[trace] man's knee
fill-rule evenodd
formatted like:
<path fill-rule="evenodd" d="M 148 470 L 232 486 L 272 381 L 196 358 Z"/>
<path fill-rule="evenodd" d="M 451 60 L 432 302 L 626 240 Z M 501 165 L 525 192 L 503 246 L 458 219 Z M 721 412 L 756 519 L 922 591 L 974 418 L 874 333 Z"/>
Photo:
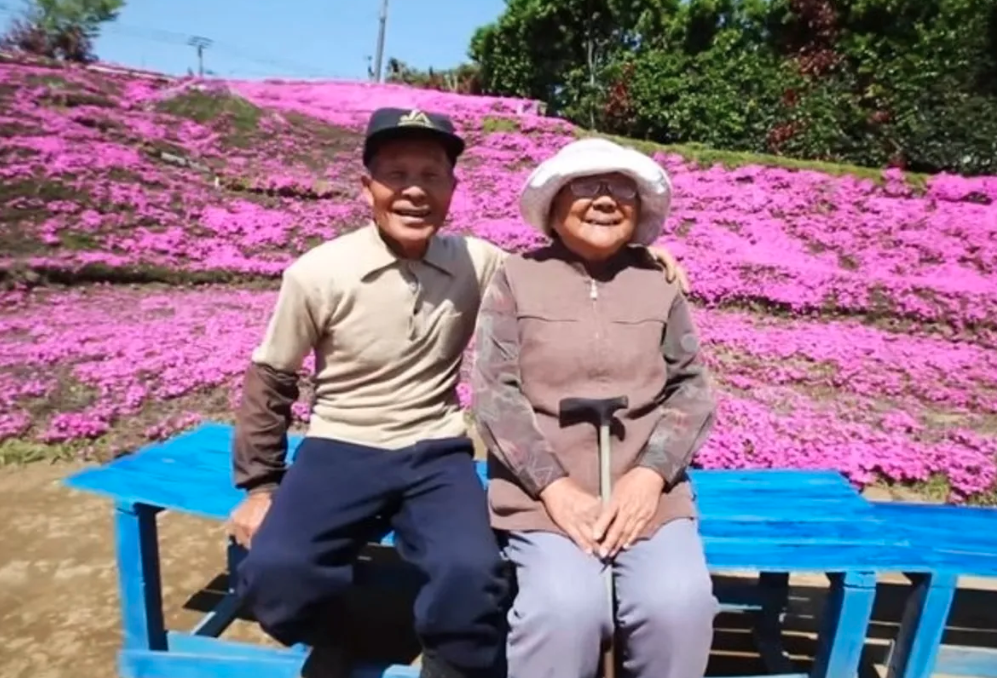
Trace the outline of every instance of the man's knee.
<path fill-rule="evenodd" d="M 350 583 L 348 570 L 337 568 L 320 568 L 308 558 L 306 553 L 289 549 L 259 549 L 254 547 L 239 567 L 236 592 L 242 599 L 246 609 L 269 635 L 286 645 L 310 641 L 310 635 L 328 622 L 328 606 L 346 590 Z"/>
<path fill-rule="evenodd" d="M 320 567 L 306 552 L 297 549 L 272 547 L 264 548 L 255 545 L 240 565 L 238 572 L 238 591 L 252 606 L 258 603 L 268 605 L 268 601 L 282 600 L 291 605 L 299 600 L 304 601 L 319 596 L 327 597 L 341 594 L 350 584 L 348 568 L 338 568 Z"/>
<path fill-rule="evenodd" d="M 466 604 L 475 600 L 491 604 L 501 604 L 504 600 L 509 585 L 505 564 L 496 545 L 495 549 L 482 547 L 464 549 L 450 553 L 438 559 L 430 573 L 430 585 L 439 597 L 452 601 L 456 605 L 460 605 L 462 601 Z"/>
<path fill-rule="evenodd" d="M 282 549 L 258 547 L 249 551 L 239 567 L 239 581 L 241 586 L 245 588 L 247 593 L 262 589 L 266 590 L 292 582 L 304 571 L 307 566 L 305 559 L 300 553 L 289 549 Z"/>

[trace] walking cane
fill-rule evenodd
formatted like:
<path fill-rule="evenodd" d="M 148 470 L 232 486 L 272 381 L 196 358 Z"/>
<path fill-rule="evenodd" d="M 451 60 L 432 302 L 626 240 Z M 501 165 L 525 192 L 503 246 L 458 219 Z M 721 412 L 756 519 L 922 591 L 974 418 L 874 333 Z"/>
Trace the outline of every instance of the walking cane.
<path fill-rule="evenodd" d="M 561 420 L 570 419 L 591 421 L 598 427 L 599 441 L 600 495 L 603 505 L 609 504 L 612 489 L 610 431 L 613 415 L 618 410 L 628 407 L 628 400 L 626 396 L 605 399 L 567 398 L 560 401 L 559 407 Z M 613 628 L 609 641 L 603 650 L 602 660 L 603 668 L 603 678 L 615 678 L 616 667 L 614 641 L 615 633 L 615 597 L 612 565 L 606 562 L 604 572 L 604 580 L 611 613 Z"/>

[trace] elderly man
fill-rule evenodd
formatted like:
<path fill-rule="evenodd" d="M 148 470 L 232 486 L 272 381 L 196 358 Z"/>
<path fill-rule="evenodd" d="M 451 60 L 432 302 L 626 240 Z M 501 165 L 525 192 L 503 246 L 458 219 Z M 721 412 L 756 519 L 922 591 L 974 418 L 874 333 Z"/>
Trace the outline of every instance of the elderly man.
<path fill-rule="evenodd" d="M 372 114 L 364 143 L 362 193 L 372 211 L 372 224 L 311 249 L 286 269 L 274 313 L 247 370 L 233 452 L 236 485 L 249 493 L 230 518 L 235 539 L 251 549 L 239 572 L 239 592 L 265 631 L 286 645 L 301 642 L 320 647 L 329 640 L 318 636 L 333 604 L 350 585 L 354 559 L 371 535 L 371 523 L 377 516 L 389 520 L 401 556 L 421 571 L 426 580 L 415 602 L 415 626 L 424 648 L 421 676 L 504 676 L 504 608 L 507 589 L 499 548 L 489 524 L 486 496 L 474 471 L 473 450 L 456 394 L 462 355 L 472 335 L 482 294 L 506 254 L 481 238 L 440 235 L 457 182 L 453 170 L 465 144 L 444 115 L 382 108 Z M 284 464 L 291 405 L 297 397 L 297 374 L 309 352 L 315 355 L 315 393 L 308 433 L 288 470 Z M 672 279 L 678 272 L 668 254 L 659 250 Z"/>

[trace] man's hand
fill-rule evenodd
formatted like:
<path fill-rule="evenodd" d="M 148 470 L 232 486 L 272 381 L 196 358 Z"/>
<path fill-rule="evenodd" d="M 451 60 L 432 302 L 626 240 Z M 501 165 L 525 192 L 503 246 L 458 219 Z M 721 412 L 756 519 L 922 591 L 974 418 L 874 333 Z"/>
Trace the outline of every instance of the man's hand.
<path fill-rule="evenodd" d="M 251 540 L 259 528 L 271 505 L 272 495 L 271 491 L 262 491 L 251 494 L 234 509 L 229 519 L 229 530 L 237 543 L 247 549 L 251 548 Z"/>
<path fill-rule="evenodd" d="M 548 513 L 555 524 L 567 533 L 577 546 L 589 555 L 594 553 L 596 545 L 592 537 L 593 527 L 601 506 L 599 498 L 586 493 L 570 478 L 564 477 L 553 482 L 541 492 L 540 497 Z"/>
<path fill-rule="evenodd" d="M 665 267 L 666 281 L 671 282 L 677 278 L 680 288 L 684 294 L 688 294 L 690 290 L 690 286 L 686 271 L 666 248 L 659 246 L 648 246 L 647 248 L 652 257 Z"/>
<path fill-rule="evenodd" d="M 664 479 L 656 471 L 642 467 L 636 467 L 620 478 L 613 490 L 610 503 L 604 509 L 595 524 L 592 537 L 599 543 L 598 554 L 603 558 L 614 558 L 621 549 L 629 549 L 655 513 L 664 487 Z"/>

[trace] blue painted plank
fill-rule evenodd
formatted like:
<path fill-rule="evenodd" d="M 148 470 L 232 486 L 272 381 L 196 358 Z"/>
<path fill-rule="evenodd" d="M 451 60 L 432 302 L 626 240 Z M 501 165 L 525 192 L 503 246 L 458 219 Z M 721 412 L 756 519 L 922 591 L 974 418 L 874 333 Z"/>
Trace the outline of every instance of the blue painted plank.
<path fill-rule="evenodd" d="M 941 647 L 938 653 L 936 667 L 936 672 L 940 674 L 978 678 L 997 678 L 997 650 L 988 648 L 949 645 Z"/>
<path fill-rule="evenodd" d="M 115 530 L 119 593 L 121 604 L 124 648 L 140 650 L 165 650 L 167 639 L 162 607 L 159 551 L 155 512 L 148 507 L 118 504 L 115 513 Z"/>
<path fill-rule="evenodd" d="M 903 544 L 886 528 L 886 524 L 875 520 L 856 522 L 834 521 L 818 524 L 777 519 L 745 522 L 739 520 L 713 519 L 707 517 L 702 520 L 699 530 L 706 541 L 723 540 L 750 541 L 761 544 L 768 542 L 787 542 L 800 545 L 837 544 L 841 545 L 858 544 L 893 546 Z"/>
<path fill-rule="evenodd" d="M 207 424 L 201 427 L 175 437 L 167 441 L 148 445 L 133 454 L 121 458 L 104 468 L 121 467 L 151 463 L 159 457 L 169 457 L 169 462 L 178 463 L 180 467 L 210 470 L 213 477 L 221 470 L 227 477 L 230 472 L 230 454 L 232 427 L 225 425 Z M 707 471 L 693 470 L 690 474 L 693 480 L 707 492 L 710 488 L 727 489 L 729 485 L 749 488 L 755 486 L 770 488 L 778 485 L 797 490 L 810 485 L 836 486 L 839 495 L 853 495 L 858 494 L 839 473 L 829 470 L 809 471 L 766 469 L 761 471 L 757 470 L 713 470 Z M 300 438 L 292 438 L 292 450 L 300 442 Z M 479 464 L 479 473 L 484 474 L 483 464 Z"/>
<path fill-rule="evenodd" d="M 988 554 L 997 559 L 997 509 L 973 507 L 904 503 L 873 503 L 873 508 L 877 517 L 890 522 L 891 528 L 902 534 L 904 538 L 927 549 L 945 550 L 960 553 Z"/>
<path fill-rule="evenodd" d="M 224 519 L 243 495 L 232 486 L 229 453 L 232 428 L 226 425 L 207 425 L 164 442 L 147 446 L 137 453 L 119 459 L 105 466 L 85 470 L 68 478 L 66 484 L 78 490 L 93 492 L 128 503 L 143 503 L 215 519 Z M 692 473 L 700 508 L 704 515 L 749 521 L 784 516 L 799 521 L 851 520 L 850 514 L 864 514 L 869 506 L 838 473 L 824 471 L 753 470 L 749 471 L 696 471 Z M 484 464 L 478 463 L 479 476 L 485 477 Z"/>
<path fill-rule="evenodd" d="M 876 580 L 874 574 L 850 572 L 833 578 L 828 596 L 824 606 L 818 640 L 818 647 L 811 672 L 812 678 L 851 678 L 858 675 L 874 603 Z"/>
<path fill-rule="evenodd" d="M 216 607 L 199 621 L 191 631 L 193 635 L 206 637 L 217 638 L 233 623 L 240 609 L 241 601 L 233 592 L 225 595 Z"/>
<path fill-rule="evenodd" d="M 755 545 L 751 540 L 731 539 L 706 539 L 704 542 L 709 566 L 714 570 L 741 569 L 774 572 L 844 572 L 858 569 L 879 572 L 927 572 L 950 573 L 983 576 L 997 576 L 997 558 L 975 554 L 956 554 L 938 551 L 928 551 L 901 545 L 887 548 L 880 544 L 844 544 L 838 545 L 782 543 L 770 542 Z"/>
<path fill-rule="evenodd" d="M 936 672 L 935 667 L 938 650 L 943 636 L 958 583 L 957 575 L 933 575 L 915 576 L 905 607 L 900 626 L 887 663 L 887 678 L 928 678 Z"/>
<path fill-rule="evenodd" d="M 123 473 L 144 473 L 183 485 L 189 484 L 208 483 L 212 485 L 231 485 L 231 468 L 228 453 L 199 451 L 195 454 L 178 452 L 178 446 L 185 441 L 177 439 L 120 458 L 105 466 L 85 470 L 80 475 L 108 478 L 102 481 L 92 481 L 92 489 L 100 489 L 99 482 L 107 483 L 109 491 L 114 491 L 114 476 Z M 816 496 L 829 499 L 861 499 L 855 489 L 840 476 L 808 471 L 760 470 L 731 472 L 711 470 L 692 472 L 693 485 L 700 498 L 729 496 L 730 492 L 749 496 L 758 491 L 775 492 L 789 496 Z M 480 476 L 484 479 L 486 472 L 483 462 L 478 462 L 477 467 Z"/>
<path fill-rule="evenodd" d="M 209 484 L 199 483 L 194 473 L 181 484 L 174 483 L 173 479 L 153 476 L 120 468 L 114 469 L 114 473 L 105 472 L 104 468 L 87 469 L 68 479 L 66 485 L 73 489 L 92 492 L 124 503 L 147 504 L 218 520 L 225 519 L 243 495 L 226 483 L 218 482 Z"/>
<path fill-rule="evenodd" d="M 160 652 L 125 650 L 118 654 L 118 671 L 120 678 L 243 678 L 250 676 L 257 678 L 299 678 L 304 659 L 244 657 L 236 657 L 224 655 L 186 654 L 175 652 Z"/>
<path fill-rule="evenodd" d="M 717 518 L 703 516 L 699 530 L 707 543 L 757 544 L 760 549 L 771 543 L 804 546 L 825 546 L 829 548 L 841 546 L 856 545 L 891 547 L 907 546 L 907 542 L 897 538 L 894 533 L 887 529 L 887 525 L 874 520 L 862 521 L 835 520 L 822 523 L 808 522 L 796 522 L 772 518 L 761 517 L 747 522 L 736 515 L 732 518 Z M 393 545 L 393 533 L 388 532 L 379 540 L 382 545 L 389 546 Z"/>
<path fill-rule="evenodd" d="M 229 457 L 234 429 L 231 425 L 217 422 L 209 422 L 162 442 L 149 444 L 139 449 L 138 454 L 159 450 L 168 451 L 171 455 L 200 457 L 205 456 L 212 458 L 209 462 L 229 470 Z M 852 492 L 857 492 L 838 471 L 829 468 L 821 470 L 767 469 L 749 469 L 693 470 L 689 473 L 693 480 L 708 475 L 711 483 L 760 484 L 767 487 L 780 482 L 796 488 L 801 484 L 831 484 L 849 486 Z M 289 438 L 289 462 L 293 462 L 293 456 L 304 437 L 292 434 Z"/>
<path fill-rule="evenodd" d="M 125 459 L 110 466 L 87 469 L 68 478 L 65 484 L 74 489 L 96 493 L 112 499 L 134 503 L 143 503 L 215 519 L 224 519 L 244 495 L 233 487 L 228 472 L 206 472 L 196 466 L 179 463 L 158 456 L 150 459 Z M 754 519 L 783 515 L 798 520 L 848 520 L 846 513 L 866 513 L 870 508 L 860 497 L 853 498 L 835 491 L 823 492 L 816 489 L 805 494 L 800 487 L 756 487 L 749 492 L 708 488 L 699 490 L 698 502 L 700 511 L 705 515 L 713 513 L 731 518 Z M 699 483 L 708 487 L 706 478 Z"/>
<path fill-rule="evenodd" d="M 222 656 L 228 656 L 269 660 L 292 660 L 300 662 L 304 659 L 307 653 L 304 648 L 296 648 L 273 647 L 174 631 L 168 633 L 168 643 L 169 651 L 184 654 L 200 654 Z"/>
<path fill-rule="evenodd" d="M 943 565 L 951 570 L 965 566 L 967 574 L 984 574 L 997 569 L 978 553 L 916 553 L 906 547 L 910 533 L 892 529 L 870 530 L 870 507 L 838 473 L 819 471 L 755 470 L 751 471 L 697 471 L 693 473 L 704 531 L 714 567 L 751 567 L 781 561 L 780 572 L 797 567 L 811 571 L 824 557 L 837 568 L 871 567 L 877 570 L 901 568 L 920 573 Z M 67 484 L 78 489 L 92 491 L 127 502 L 151 504 L 216 519 L 224 519 L 243 495 L 230 485 L 228 466 L 231 426 L 208 425 L 100 468 L 88 469 L 68 479 Z M 748 540 L 779 542 L 754 547 Z M 889 543 L 898 548 L 882 550 Z"/>
<path fill-rule="evenodd" d="M 119 670 L 122 678 L 245 678 L 249 676 L 256 678 L 299 678 L 302 664 L 301 658 L 251 658 L 227 655 L 191 654 L 129 650 L 122 652 L 119 657 Z M 391 666 L 361 666 L 351 673 L 351 678 L 418 678 L 420 670 L 416 667 L 395 665 Z"/>

